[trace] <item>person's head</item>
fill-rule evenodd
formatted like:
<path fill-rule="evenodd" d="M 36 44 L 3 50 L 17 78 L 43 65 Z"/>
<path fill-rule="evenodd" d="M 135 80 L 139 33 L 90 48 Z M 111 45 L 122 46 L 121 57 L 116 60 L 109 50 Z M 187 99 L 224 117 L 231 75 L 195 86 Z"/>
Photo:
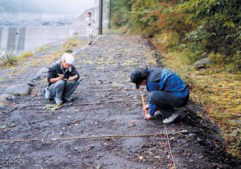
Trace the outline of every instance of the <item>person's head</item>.
<path fill-rule="evenodd" d="M 73 65 L 74 61 L 74 56 L 69 53 L 66 53 L 62 55 L 61 60 L 61 64 L 65 69 L 71 67 Z"/>
<path fill-rule="evenodd" d="M 131 82 L 136 84 L 136 89 L 139 89 L 140 85 L 145 85 L 146 83 L 146 82 L 148 75 L 149 74 L 147 69 L 139 68 L 137 68 L 137 69 L 133 71 L 130 75 L 130 78 Z"/>
<path fill-rule="evenodd" d="M 91 14 L 93 13 L 89 12 L 87 14 L 89 17 L 93 15 Z"/>

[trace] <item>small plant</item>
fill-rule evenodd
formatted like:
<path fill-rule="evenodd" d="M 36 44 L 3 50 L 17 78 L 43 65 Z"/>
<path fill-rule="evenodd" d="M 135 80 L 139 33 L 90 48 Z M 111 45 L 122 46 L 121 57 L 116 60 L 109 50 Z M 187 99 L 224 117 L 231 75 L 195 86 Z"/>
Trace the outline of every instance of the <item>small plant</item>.
<path fill-rule="evenodd" d="M 31 52 L 25 52 L 18 56 L 16 56 L 11 52 L 5 53 L 7 52 L 2 52 L 0 59 L 0 65 L 3 66 L 12 66 L 17 64 L 20 60 L 33 56 L 33 53 Z"/>
<path fill-rule="evenodd" d="M 64 43 L 63 47 L 65 51 L 70 50 L 68 49 L 73 49 L 75 47 L 79 46 L 81 42 L 77 39 L 73 38 L 72 38 L 68 40 Z"/>
<path fill-rule="evenodd" d="M 23 53 L 16 58 L 22 59 L 23 58 L 27 58 L 33 56 L 33 53 L 31 52 L 25 52 Z"/>
<path fill-rule="evenodd" d="M 48 50 L 49 48 L 50 50 L 50 45 L 45 45 L 41 47 L 36 50 L 37 53 L 42 52 L 44 52 Z"/>
<path fill-rule="evenodd" d="M 6 52 L 2 52 L 1 54 L 0 61 L 0 65 L 3 66 L 11 66 L 16 64 L 17 62 L 16 56 L 14 56 L 11 52 L 7 53 Z"/>

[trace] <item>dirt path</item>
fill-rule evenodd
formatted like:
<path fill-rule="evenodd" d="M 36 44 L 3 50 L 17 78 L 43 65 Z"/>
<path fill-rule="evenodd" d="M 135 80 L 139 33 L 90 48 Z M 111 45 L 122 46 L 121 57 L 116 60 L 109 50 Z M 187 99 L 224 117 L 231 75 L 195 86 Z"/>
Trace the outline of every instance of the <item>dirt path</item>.
<path fill-rule="evenodd" d="M 61 109 L 54 111 L 46 109 L 46 102 L 41 95 L 39 91 L 46 85 L 42 80 L 34 90 L 32 96 L 24 97 L 17 97 L 15 101 L 17 106 L 16 109 L 9 112 L 0 113 L 1 123 L 9 127 L 0 130 L 0 168 L 9 169 L 127 169 L 190 169 L 233 168 L 225 163 L 224 156 L 221 162 L 219 157 L 214 158 L 206 155 L 212 151 L 207 149 L 209 143 L 212 149 L 223 145 L 215 145 L 210 141 L 214 140 L 219 142 L 213 138 L 208 139 L 199 134 L 205 129 L 200 129 L 198 125 L 192 125 L 180 122 L 176 124 L 166 125 L 162 125 L 160 120 L 148 121 L 144 121 L 141 107 L 140 94 L 129 81 L 129 74 L 135 67 L 148 65 L 154 61 L 151 59 L 152 52 L 139 37 L 123 37 L 116 35 L 108 35 L 100 38 L 94 46 L 80 50 L 78 53 L 76 66 L 80 73 L 82 81 L 78 89 L 75 94 L 78 98 L 72 103 L 68 103 Z M 119 137 L 110 137 L 104 138 L 98 136 L 110 136 L 110 135 Z M 167 138 L 166 132 L 170 133 Z M 159 134 L 158 136 L 150 136 Z"/>

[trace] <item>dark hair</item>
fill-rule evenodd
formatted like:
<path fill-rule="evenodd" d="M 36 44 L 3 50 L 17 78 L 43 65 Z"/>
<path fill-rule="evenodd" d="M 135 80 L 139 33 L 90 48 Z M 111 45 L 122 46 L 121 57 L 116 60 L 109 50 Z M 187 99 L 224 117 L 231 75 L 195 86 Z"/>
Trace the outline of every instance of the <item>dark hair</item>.
<path fill-rule="evenodd" d="M 131 73 L 130 78 L 131 82 L 135 83 L 136 85 L 137 90 L 144 79 L 145 80 L 148 78 L 149 72 L 148 68 L 137 68 L 136 70 Z"/>
<path fill-rule="evenodd" d="M 142 74 L 143 80 L 146 80 L 149 74 L 149 70 L 147 66 L 146 68 L 141 68 L 142 70 Z"/>

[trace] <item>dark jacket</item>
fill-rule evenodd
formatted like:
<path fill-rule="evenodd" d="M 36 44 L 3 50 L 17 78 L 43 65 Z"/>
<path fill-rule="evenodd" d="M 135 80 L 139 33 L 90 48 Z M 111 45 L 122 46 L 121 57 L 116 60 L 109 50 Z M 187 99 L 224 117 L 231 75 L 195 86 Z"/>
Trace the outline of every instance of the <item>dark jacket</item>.
<path fill-rule="evenodd" d="M 77 77 L 76 82 L 79 78 L 79 74 L 75 67 L 73 65 L 69 68 L 68 69 L 64 69 L 61 65 L 61 63 L 57 63 L 55 64 L 49 68 L 48 75 L 48 82 L 50 86 L 52 83 L 50 81 L 51 78 L 56 78 L 60 76 L 58 75 L 64 75 L 64 78 L 67 79 L 70 77 L 77 75 L 78 75 L 78 79 Z"/>
<path fill-rule="evenodd" d="M 148 70 L 148 76 L 146 85 L 147 89 L 149 92 L 154 91 L 162 91 L 167 92 L 172 95 L 179 99 L 187 100 L 187 99 L 189 95 L 189 91 L 188 87 L 184 81 L 176 74 L 168 69 L 164 68 L 163 69 L 159 68 L 154 68 L 156 69 L 152 69 Z M 149 103 L 149 114 L 153 116 L 157 109 L 157 105 Z"/>
<path fill-rule="evenodd" d="M 159 68 L 154 68 L 156 69 L 152 69 L 148 70 L 148 75 L 147 82 L 146 86 L 148 91 L 153 91 L 158 90 L 168 92 L 178 97 L 186 97 L 188 89 L 188 87 L 184 81 L 176 74 L 168 69 L 164 68 L 163 69 Z"/>

